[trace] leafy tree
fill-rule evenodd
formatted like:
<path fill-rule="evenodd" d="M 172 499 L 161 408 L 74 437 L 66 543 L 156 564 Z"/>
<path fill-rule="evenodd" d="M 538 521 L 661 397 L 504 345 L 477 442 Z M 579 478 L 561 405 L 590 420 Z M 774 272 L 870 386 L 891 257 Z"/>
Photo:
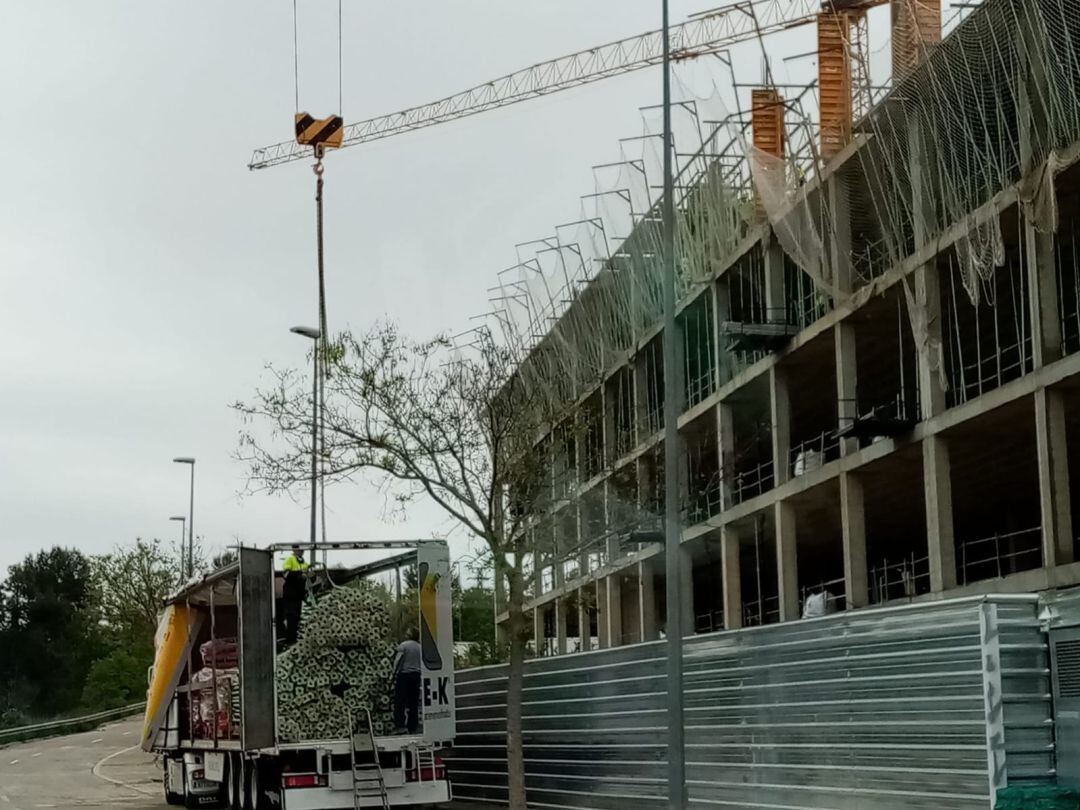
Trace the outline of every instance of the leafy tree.
<path fill-rule="evenodd" d="M 129 705 L 145 699 L 147 686 L 147 669 L 150 664 L 146 656 L 124 646 L 118 646 L 104 657 L 93 662 L 88 671 L 82 693 L 82 703 L 88 710 L 95 711 Z"/>
<path fill-rule="evenodd" d="M 238 553 L 232 549 L 226 549 L 213 556 L 210 563 L 210 571 L 218 570 L 234 563 L 239 559 Z"/>
<path fill-rule="evenodd" d="M 138 537 L 132 546 L 119 546 L 110 554 L 96 560 L 95 571 L 102 617 L 115 639 L 133 644 L 142 654 L 151 651 L 159 615 L 169 594 L 176 590 L 179 582 L 180 559 L 158 539 L 146 541 Z"/>
<path fill-rule="evenodd" d="M 521 697 L 527 628 L 524 613 L 526 559 L 533 551 L 526 538 L 525 526 L 546 509 L 542 496 L 552 472 L 537 441 L 554 424 L 554 393 L 518 374 L 515 351 L 498 344 L 487 331 L 476 331 L 465 348 L 444 337 L 419 342 L 409 339 L 390 323 L 375 326 L 365 335 L 342 334 L 320 357 L 326 368 L 322 477 L 327 481 L 372 476 L 393 495 L 393 503 L 403 509 L 419 498 L 427 498 L 486 546 L 494 574 L 507 583 L 508 634 L 510 641 L 507 698 L 507 743 L 510 810 L 525 808 Z M 307 370 L 271 370 L 272 386 L 256 391 L 251 401 L 235 405 L 247 426 L 241 429 L 238 456 L 248 464 L 251 487 L 276 493 L 304 486 L 309 475 L 310 445 L 307 439 L 311 407 Z"/>
<path fill-rule="evenodd" d="M 0 648 L 5 652 L 0 658 L 0 707 L 35 716 L 52 716 L 76 706 L 80 699 L 83 680 L 93 660 L 100 655 L 104 647 L 97 623 L 98 615 L 91 561 L 79 551 L 57 547 L 27 557 L 23 562 L 9 567 L 7 579 L 0 586 L 3 613 L 0 628 Z"/>

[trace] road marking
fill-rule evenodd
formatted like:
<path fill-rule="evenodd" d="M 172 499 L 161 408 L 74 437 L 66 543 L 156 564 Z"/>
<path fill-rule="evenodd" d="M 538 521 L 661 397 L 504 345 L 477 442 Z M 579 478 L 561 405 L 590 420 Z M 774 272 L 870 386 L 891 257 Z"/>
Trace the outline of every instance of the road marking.
<path fill-rule="evenodd" d="M 149 791 L 134 785 L 112 778 L 101 773 L 100 768 L 113 759 L 122 755 L 138 749 L 140 745 L 134 745 L 113 753 L 105 757 L 92 767 L 92 774 L 96 777 L 102 780 L 147 796 L 157 797 L 157 791 Z"/>
<path fill-rule="evenodd" d="M 19 760 L 17 759 L 13 760 L 8 764 L 12 765 L 15 765 L 19 763 Z"/>
<path fill-rule="evenodd" d="M 103 741 L 103 738 L 98 738 L 91 741 L 91 744 L 95 744 L 99 743 Z"/>
<path fill-rule="evenodd" d="M 32 758 L 36 758 L 42 756 L 42 753 L 44 752 L 37 752 L 33 754 L 32 753 Z"/>
<path fill-rule="evenodd" d="M 9 803 L 11 801 L 9 797 L 3 794 L 0 794 L 0 802 Z"/>

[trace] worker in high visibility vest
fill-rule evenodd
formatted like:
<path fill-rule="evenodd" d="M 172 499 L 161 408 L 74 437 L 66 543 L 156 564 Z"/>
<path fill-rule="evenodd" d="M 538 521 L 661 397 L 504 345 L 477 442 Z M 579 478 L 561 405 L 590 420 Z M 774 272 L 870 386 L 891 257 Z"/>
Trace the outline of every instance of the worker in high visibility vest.
<path fill-rule="evenodd" d="M 306 575 L 309 565 L 304 561 L 303 550 L 298 546 L 292 546 L 292 552 L 283 563 L 284 579 L 282 605 L 284 636 L 285 643 L 290 646 L 296 643 L 300 624 L 301 610 L 306 593 Z"/>

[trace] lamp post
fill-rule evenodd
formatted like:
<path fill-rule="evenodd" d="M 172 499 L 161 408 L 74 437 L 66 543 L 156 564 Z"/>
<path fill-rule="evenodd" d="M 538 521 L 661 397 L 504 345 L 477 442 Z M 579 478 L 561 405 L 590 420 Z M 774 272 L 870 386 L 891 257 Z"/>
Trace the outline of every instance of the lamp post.
<path fill-rule="evenodd" d="M 320 330 L 310 327 L 297 326 L 290 328 L 291 332 L 308 338 L 313 341 L 313 376 L 312 399 L 311 472 L 311 505 L 310 528 L 311 561 L 314 562 L 316 551 L 317 478 L 318 416 L 318 346 L 321 335 Z"/>
<path fill-rule="evenodd" d="M 180 546 L 180 578 L 183 582 L 184 574 L 184 561 L 185 555 L 184 551 L 185 535 L 185 526 L 187 518 L 184 516 L 173 516 L 168 519 L 171 521 L 179 521 L 181 525 Z"/>
<path fill-rule="evenodd" d="M 663 145 L 662 257 L 663 347 L 664 388 L 665 508 L 666 631 L 667 655 L 668 797 L 670 810 L 683 810 L 687 805 L 685 774 L 685 739 L 683 701 L 683 645 L 681 575 L 681 529 L 678 474 L 680 462 L 678 440 L 677 409 L 681 407 L 681 373 L 677 361 L 675 305 L 675 227 L 671 79 L 671 48 L 668 0 L 662 0 L 663 34 Z"/>
<path fill-rule="evenodd" d="M 193 547 L 194 549 L 193 518 L 194 480 L 194 473 L 195 459 L 192 457 L 178 457 L 173 459 L 173 463 L 185 464 L 190 466 L 189 513 L 187 524 L 188 534 L 188 543 L 187 566 L 186 576 L 189 578 L 193 575 Z"/>

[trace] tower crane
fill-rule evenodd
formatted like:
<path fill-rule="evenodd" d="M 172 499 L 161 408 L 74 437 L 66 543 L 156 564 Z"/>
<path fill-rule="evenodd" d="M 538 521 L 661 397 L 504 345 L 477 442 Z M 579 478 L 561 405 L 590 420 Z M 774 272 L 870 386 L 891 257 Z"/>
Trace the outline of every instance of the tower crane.
<path fill-rule="evenodd" d="M 528 67 L 436 101 L 346 125 L 340 135 L 342 148 L 370 142 L 458 119 L 660 64 L 663 58 L 663 32 L 654 30 Z M 740 0 L 697 15 L 686 22 L 671 28 L 672 53 L 675 59 L 683 60 L 716 53 L 748 39 L 815 22 L 822 7 L 820 0 Z M 297 141 L 287 141 L 254 150 L 248 169 L 262 169 L 311 157 L 311 148 Z M 825 6 L 860 4 L 860 0 L 826 1 Z M 873 5 L 883 0 L 869 0 Z"/>

